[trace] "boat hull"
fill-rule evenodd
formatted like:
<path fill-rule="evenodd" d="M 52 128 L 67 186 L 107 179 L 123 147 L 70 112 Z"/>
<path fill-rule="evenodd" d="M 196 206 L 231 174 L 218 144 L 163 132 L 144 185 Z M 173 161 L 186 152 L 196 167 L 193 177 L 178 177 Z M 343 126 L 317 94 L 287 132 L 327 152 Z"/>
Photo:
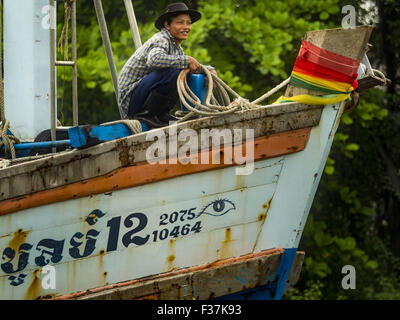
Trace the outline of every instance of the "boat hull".
<path fill-rule="evenodd" d="M 49 203 L 0 215 L 0 249 L 3 255 L 0 273 L 0 290 L 2 299 L 34 299 L 48 297 L 58 297 L 136 279 L 166 274 L 175 270 L 181 270 L 278 248 L 284 251 L 296 250 L 336 130 L 344 104 L 324 107 L 318 125 L 309 130 L 302 148 L 286 148 L 286 152 L 281 155 L 271 153 L 271 158 L 260 157 L 254 164 L 253 173 L 246 175 L 236 175 L 236 169 L 240 166 L 223 164 L 218 167 L 192 172 L 125 188 L 113 189 L 56 202 L 49 199 Z M 197 298 L 210 298 L 212 293 L 202 292 Z M 293 136 L 296 129 L 279 134 Z M 222 285 L 240 291 L 244 289 L 243 285 L 239 287 Z M 54 287 L 48 277 L 55 274 Z M 54 267 L 53 273 L 45 269 L 49 265 Z M 78 183 L 90 185 L 92 179 Z M 288 265 L 290 271 L 293 259 Z M 219 292 L 225 294 L 234 292 Z"/>

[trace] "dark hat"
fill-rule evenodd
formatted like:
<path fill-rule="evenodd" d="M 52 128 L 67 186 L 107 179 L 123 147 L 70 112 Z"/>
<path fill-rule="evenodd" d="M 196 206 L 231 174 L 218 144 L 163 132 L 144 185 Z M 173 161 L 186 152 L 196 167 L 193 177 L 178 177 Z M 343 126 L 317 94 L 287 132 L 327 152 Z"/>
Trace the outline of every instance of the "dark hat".
<path fill-rule="evenodd" d="M 157 19 L 155 23 L 155 27 L 160 30 L 164 27 L 164 21 L 171 15 L 176 13 L 189 14 L 193 23 L 200 19 L 201 17 L 201 13 L 195 10 L 189 9 L 185 3 L 179 2 L 180 3 L 175 3 L 168 5 L 166 9 L 164 14 L 163 14 Z"/>

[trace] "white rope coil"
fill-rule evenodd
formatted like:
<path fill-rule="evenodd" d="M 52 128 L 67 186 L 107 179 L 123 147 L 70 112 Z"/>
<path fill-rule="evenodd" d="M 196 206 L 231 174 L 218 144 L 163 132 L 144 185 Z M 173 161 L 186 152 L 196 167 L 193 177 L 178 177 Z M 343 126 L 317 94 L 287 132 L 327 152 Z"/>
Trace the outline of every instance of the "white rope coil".
<path fill-rule="evenodd" d="M 126 125 L 130 130 L 133 136 L 133 134 L 136 134 L 142 132 L 142 128 L 141 123 L 137 120 L 115 120 L 117 121 L 108 122 L 101 125 L 106 125 L 122 123 Z"/>
<path fill-rule="evenodd" d="M 239 111 L 247 110 L 261 107 L 260 102 L 266 99 L 288 84 L 290 80 L 290 77 L 262 96 L 252 102 L 242 97 L 224 82 L 215 74 L 209 71 L 206 67 L 202 65 L 202 69 L 207 79 L 208 85 L 207 93 L 203 103 L 200 100 L 191 90 L 187 82 L 186 76 L 189 71 L 189 69 L 182 70 L 177 79 L 177 88 L 179 97 L 181 102 L 189 111 L 188 113 L 178 120 L 178 122 L 182 122 L 195 115 L 200 116 L 219 116 L 233 113 Z M 217 98 L 214 96 L 214 92 L 219 98 L 222 104 L 219 103 Z"/>

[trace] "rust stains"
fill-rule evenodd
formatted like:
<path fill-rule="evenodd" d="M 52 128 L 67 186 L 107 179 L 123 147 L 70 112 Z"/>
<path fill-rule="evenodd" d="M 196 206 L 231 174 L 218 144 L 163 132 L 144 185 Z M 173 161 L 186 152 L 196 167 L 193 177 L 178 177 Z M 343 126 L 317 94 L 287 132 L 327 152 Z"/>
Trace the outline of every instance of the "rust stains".
<path fill-rule="evenodd" d="M 76 283 L 76 279 L 78 279 L 77 266 L 78 261 L 76 260 L 72 260 L 72 277 L 71 282 Z M 71 263 L 67 263 L 68 267 L 70 264 Z M 70 275 L 69 271 L 67 274 Z"/>
<path fill-rule="evenodd" d="M 12 238 L 8 244 L 8 248 L 9 247 L 15 250 L 18 250 L 21 244 L 25 243 L 27 237 L 30 231 L 23 231 L 22 229 L 18 229 L 14 234 L 13 238 Z"/>
<path fill-rule="evenodd" d="M 266 214 L 262 213 L 261 212 L 258 216 L 258 220 L 257 218 L 258 221 L 262 221 L 266 218 Z"/>
<path fill-rule="evenodd" d="M 34 300 L 39 298 L 40 296 L 41 287 L 41 283 L 38 273 L 41 273 L 41 271 L 37 269 L 36 269 L 33 274 L 34 277 L 32 282 L 26 292 L 24 299 L 29 300 Z"/>
<path fill-rule="evenodd" d="M 153 283 L 153 291 L 156 299 L 159 295 L 160 289 L 157 282 L 167 277 L 185 274 L 189 275 L 193 272 L 200 272 L 212 269 L 223 267 L 231 264 L 243 262 L 259 257 L 274 256 L 283 254 L 283 248 L 276 248 L 274 249 L 265 250 L 260 252 L 247 254 L 239 257 L 216 261 L 207 264 L 175 270 L 168 273 L 163 273 L 151 276 L 145 278 L 126 281 L 92 289 L 54 297 L 54 300 L 76 299 L 92 293 L 104 292 L 106 290 L 118 290 L 125 287 L 133 285 L 137 285 L 143 282 L 151 280 Z M 150 297 L 147 295 L 143 296 L 144 297 Z"/>
<path fill-rule="evenodd" d="M 214 299 L 212 298 L 216 298 L 216 296 L 214 292 L 210 292 L 208 299 L 209 300 Z"/>
<path fill-rule="evenodd" d="M 158 294 L 152 294 L 148 295 L 137 298 L 137 300 L 158 300 L 160 299 L 160 295 Z"/>
<path fill-rule="evenodd" d="M 119 159 L 121 163 L 122 167 L 126 167 L 132 165 L 134 162 L 134 158 L 135 158 L 130 149 L 131 149 L 128 145 L 126 139 L 120 139 L 116 141 L 116 145 L 117 149 L 119 152 Z"/>
<path fill-rule="evenodd" d="M 291 146 L 287 148 L 289 149 L 287 150 L 294 152 L 298 150 L 299 148 L 299 146 Z"/>
<path fill-rule="evenodd" d="M 252 251 L 253 253 L 256 247 L 264 224 L 267 217 L 269 208 L 270 208 L 273 197 L 273 195 L 268 201 L 267 203 L 263 203 L 262 207 L 263 211 L 258 215 L 257 219 L 260 223 L 258 226 L 256 241 L 255 240 L 254 245 Z"/>
<path fill-rule="evenodd" d="M 232 256 L 233 247 L 232 233 L 232 229 L 230 228 L 226 228 L 225 231 L 225 239 L 222 243 L 221 249 L 220 251 L 221 257 L 219 258 L 223 259 L 226 259 Z"/>
<path fill-rule="evenodd" d="M 168 243 L 168 252 L 164 267 L 164 271 L 170 271 L 174 269 L 175 269 L 174 262 L 176 260 L 175 245 L 176 240 L 174 239 L 170 239 Z"/>
<path fill-rule="evenodd" d="M 225 240 L 226 242 L 231 241 L 231 238 L 232 232 L 231 228 L 226 228 L 225 231 Z"/>
<path fill-rule="evenodd" d="M 246 187 L 246 183 L 245 176 L 243 175 L 236 175 L 235 188 L 236 189 L 241 189 L 245 187 Z"/>
<path fill-rule="evenodd" d="M 258 221 L 260 221 L 264 220 L 267 215 L 267 213 L 271 205 L 272 200 L 272 196 L 268 201 L 267 203 L 263 203 L 262 207 L 263 211 L 263 212 L 259 214 L 258 219 Z"/>
<path fill-rule="evenodd" d="M 104 272 L 104 262 L 103 258 L 106 252 L 105 249 L 101 249 L 99 252 L 99 259 L 98 270 L 98 274 L 101 275 L 102 278 L 100 280 L 102 283 L 107 284 L 106 279 L 108 274 L 105 270 Z"/>

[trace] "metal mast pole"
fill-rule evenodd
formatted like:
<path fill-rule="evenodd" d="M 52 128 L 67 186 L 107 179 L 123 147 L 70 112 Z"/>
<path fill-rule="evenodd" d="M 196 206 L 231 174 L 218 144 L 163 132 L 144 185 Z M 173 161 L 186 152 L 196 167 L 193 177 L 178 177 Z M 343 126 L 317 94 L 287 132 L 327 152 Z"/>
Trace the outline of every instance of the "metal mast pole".
<path fill-rule="evenodd" d="M 137 24 L 134 12 L 133 6 L 131 0 L 124 0 L 125 5 L 131 30 L 133 38 L 134 43 L 136 48 L 137 49 L 142 46 L 140 35 Z"/>
<path fill-rule="evenodd" d="M 50 10 L 50 89 L 51 109 L 50 122 L 51 136 L 51 140 L 54 141 L 56 140 L 56 120 L 55 101 L 56 97 L 55 86 L 55 67 L 56 69 L 55 62 L 55 7 L 54 0 L 49 0 Z M 52 152 L 56 152 L 56 148 L 52 147 Z"/>
<path fill-rule="evenodd" d="M 94 0 L 94 4 L 102 38 L 105 49 L 108 62 L 109 66 L 114 87 L 117 104 L 119 108 L 121 119 L 123 118 L 121 110 L 118 103 L 118 79 L 116 67 L 114 62 L 112 49 L 107 28 L 102 5 L 101 0 Z"/>
<path fill-rule="evenodd" d="M 73 124 L 74 126 L 78 126 L 78 94 L 77 71 L 77 50 L 76 39 L 77 35 L 76 30 L 76 1 L 72 1 L 72 12 L 71 17 L 72 25 L 71 29 L 72 37 L 72 62 L 73 60 L 74 64 L 72 67 L 72 94 L 73 114 Z"/>

